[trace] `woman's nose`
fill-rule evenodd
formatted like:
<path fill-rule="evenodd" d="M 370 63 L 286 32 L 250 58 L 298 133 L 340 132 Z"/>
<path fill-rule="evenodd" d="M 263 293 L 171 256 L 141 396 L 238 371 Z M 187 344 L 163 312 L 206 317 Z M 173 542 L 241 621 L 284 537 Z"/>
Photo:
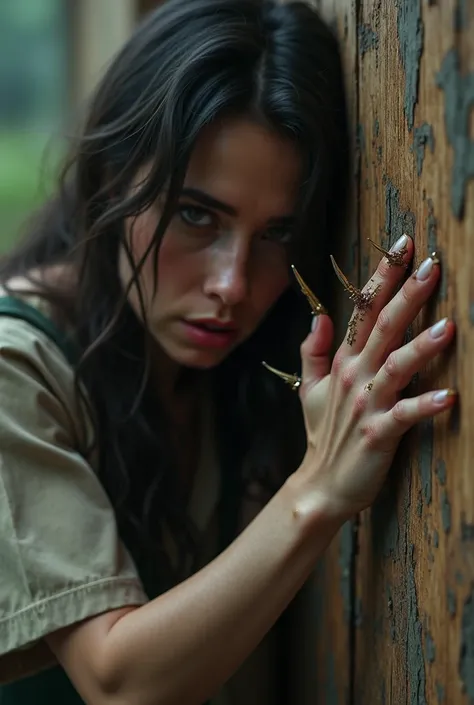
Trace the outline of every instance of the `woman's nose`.
<path fill-rule="evenodd" d="M 229 249 L 214 254 L 211 261 L 209 271 L 204 286 L 204 293 L 209 296 L 218 296 L 225 305 L 229 306 L 233 306 L 243 301 L 248 294 L 248 255 L 247 248 L 235 246 Z"/>

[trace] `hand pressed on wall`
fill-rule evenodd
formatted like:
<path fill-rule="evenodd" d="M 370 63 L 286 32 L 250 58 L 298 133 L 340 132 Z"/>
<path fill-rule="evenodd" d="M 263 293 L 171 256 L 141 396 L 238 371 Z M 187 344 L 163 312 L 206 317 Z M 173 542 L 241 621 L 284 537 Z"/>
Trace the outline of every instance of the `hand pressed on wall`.
<path fill-rule="evenodd" d="M 402 435 L 417 423 L 452 407 L 456 401 L 456 393 L 450 389 L 432 391 L 413 398 L 401 398 L 400 394 L 414 375 L 446 348 L 454 337 L 455 324 L 445 318 L 403 346 L 406 331 L 434 291 L 440 275 L 439 263 L 434 255 L 426 259 L 394 295 L 405 271 L 405 266 L 394 266 L 387 257 L 383 257 L 376 271 L 361 293 L 367 305 L 357 302 L 349 326 L 347 339 L 340 346 L 331 365 L 329 354 L 333 337 L 333 325 L 327 314 L 316 317 L 314 328 L 302 345 L 302 380 L 299 390 L 304 412 L 308 443 L 305 461 L 300 471 L 313 490 L 324 499 L 324 506 L 339 519 L 347 518 L 369 506 L 375 499 L 384 481 Z M 413 257 L 413 241 L 405 236 L 393 247 L 406 248 L 405 265 Z"/>

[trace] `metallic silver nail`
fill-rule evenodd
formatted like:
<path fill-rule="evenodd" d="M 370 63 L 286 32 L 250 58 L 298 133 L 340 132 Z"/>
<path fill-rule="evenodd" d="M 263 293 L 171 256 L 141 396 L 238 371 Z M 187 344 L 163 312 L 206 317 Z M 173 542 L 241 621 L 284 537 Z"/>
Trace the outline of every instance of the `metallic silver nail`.
<path fill-rule="evenodd" d="M 442 336 L 445 332 L 447 326 L 448 318 L 444 318 L 432 326 L 430 330 L 430 336 L 433 338 L 438 338 Z"/>
<path fill-rule="evenodd" d="M 426 281 L 429 277 L 432 271 L 434 264 L 433 260 L 430 256 L 422 262 L 418 269 L 416 273 L 416 279 L 420 281 Z"/>
<path fill-rule="evenodd" d="M 453 389 L 450 388 L 442 390 L 433 393 L 433 397 L 432 398 L 435 403 L 442 403 L 446 401 L 446 399 L 457 395 L 457 391 Z"/>
<path fill-rule="evenodd" d="M 398 252 L 402 250 L 406 247 L 408 240 L 408 236 L 404 234 L 398 239 L 390 249 L 390 253 L 393 253 Z"/>

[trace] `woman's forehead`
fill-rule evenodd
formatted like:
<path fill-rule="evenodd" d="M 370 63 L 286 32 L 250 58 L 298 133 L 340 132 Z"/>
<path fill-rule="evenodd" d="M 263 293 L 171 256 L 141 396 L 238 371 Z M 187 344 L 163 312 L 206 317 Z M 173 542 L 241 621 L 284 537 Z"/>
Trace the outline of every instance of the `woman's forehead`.
<path fill-rule="evenodd" d="M 301 174 L 301 159 L 296 146 L 288 139 L 282 137 L 269 129 L 249 120 L 241 119 L 217 123 L 203 131 L 191 156 L 184 184 L 185 188 L 201 189 L 238 210 L 246 204 L 257 201 L 268 210 L 273 210 L 283 215 L 291 211 L 300 186 Z"/>

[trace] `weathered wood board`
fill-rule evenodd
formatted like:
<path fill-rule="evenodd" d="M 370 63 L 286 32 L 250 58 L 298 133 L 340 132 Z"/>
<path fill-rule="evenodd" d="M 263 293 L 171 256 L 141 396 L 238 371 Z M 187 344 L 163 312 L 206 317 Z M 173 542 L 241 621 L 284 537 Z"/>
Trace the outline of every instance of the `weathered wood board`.
<path fill-rule="evenodd" d="M 459 326 L 456 346 L 443 359 L 420 374 L 408 393 L 452 386 L 461 390 L 461 403 L 456 412 L 425 424 L 407 438 L 392 471 L 390 482 L 376 506 L 361 517 L 357 562 L 354 703 L 450 703 L 474 703 L 474 386 L 471 373 L 474 349 L 473 306 L 474 268 L 474 182 L 474 123 L 470 117 L 474 102 L 474 1 L 364 0 L 360 3 L 358 23 L 358 53 L 359 141 L 363 145 L 359 187 L 360 227 L 363 279 L 374 269 L 379 256 L 367 246 L 367 236 L 388 247 L 405 231 L 414 238 L 418 263 L 432 251 L 439 251 L 443 274 L 436 300 L 417 320 L 409 337 L 444 316 L 452 316 Z"/>

